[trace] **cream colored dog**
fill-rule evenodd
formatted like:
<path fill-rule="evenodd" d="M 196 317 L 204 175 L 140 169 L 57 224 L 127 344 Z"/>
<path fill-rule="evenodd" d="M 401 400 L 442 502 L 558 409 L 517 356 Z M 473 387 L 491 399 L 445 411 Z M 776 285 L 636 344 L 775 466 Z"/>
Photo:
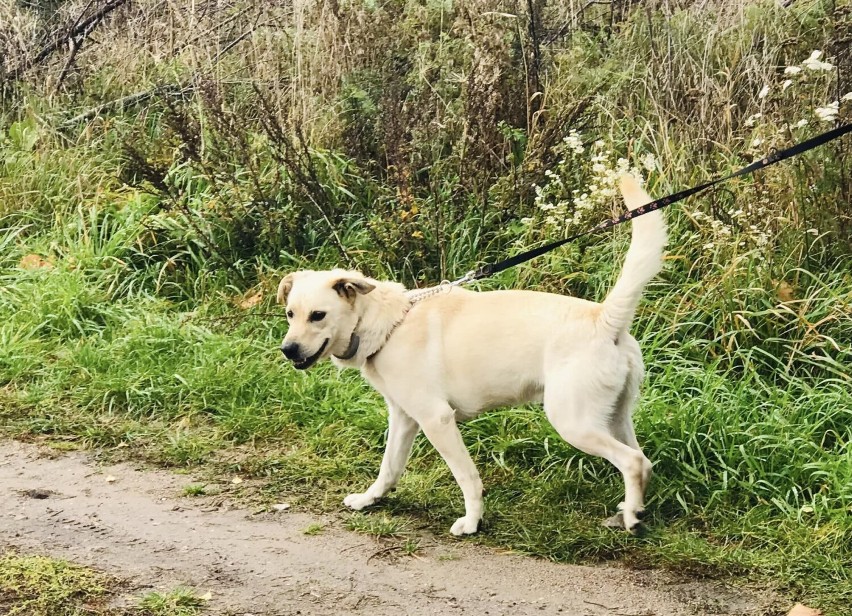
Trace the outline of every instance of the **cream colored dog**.
<path fill-rule="evenodd" d="M 633 220 L 632 238 L 620 277 L 603 303 L 552 294 L 527 291 L 474 292 L 456 287 L 413 304 L 402 284 L 371 279 L 351 270 L 303 271 L 287 275 L 278 286 L 278 301 L 286 304 L 289 329 L 280 349 L 297 369 L 306 369 L 326 357 L 339 366 L 359 368 L 369 383 L 384 396 L 388 406 L 389 426 L 385 453 L 377 479 L 365 492 L 348 495 L 344 504 L 358 511 L 375 503 L 398 483 L 417 432 L 421 429 L 446 462 L 464 494 L 465 514 L 450 527 L 453 535 L 476 533 L 483 513 L 482 483 L 456 424 L 494 407 L 541 401 L 549 421 L 564 439 L 584 452 L 606 458 L 621 471 L 625 484 L 625 499 L 613 521 L 634 533 L 640 526 L 645 491 L 651 475 L 651 464 L 637 444 L 631 416 L 643 375 L 643 363 L 639 345 L 628 331 L 645 284 L 660 270 L 667 232 L 660 211 L 655 211 Z M 633 210 L 652 201 L 631 176 L 623 177 L 620 186 L 627 205 Z"/>

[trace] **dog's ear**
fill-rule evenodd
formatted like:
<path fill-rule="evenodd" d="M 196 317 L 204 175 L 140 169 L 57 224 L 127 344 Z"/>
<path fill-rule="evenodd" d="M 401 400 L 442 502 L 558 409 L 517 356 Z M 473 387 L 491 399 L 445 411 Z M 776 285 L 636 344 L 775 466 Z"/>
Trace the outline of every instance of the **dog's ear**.
<path fill-rule="evenodd" d="M 284 304 L 292 288 L 293 283 L 294 279 L 294 274 L 292 273 L 284 277 L 281 281 L 278 287 L 277 294 L 277 302 L 280 304 Z"/>
<path fill-rule="evenodd" d="M 332 288 L 341 296 L 351 301 L 355 299 L 356 294 L 367 294 L 375 289 L 375 285 L 363 279 L 355 278 L 341 278 L 333 283 Z"/>

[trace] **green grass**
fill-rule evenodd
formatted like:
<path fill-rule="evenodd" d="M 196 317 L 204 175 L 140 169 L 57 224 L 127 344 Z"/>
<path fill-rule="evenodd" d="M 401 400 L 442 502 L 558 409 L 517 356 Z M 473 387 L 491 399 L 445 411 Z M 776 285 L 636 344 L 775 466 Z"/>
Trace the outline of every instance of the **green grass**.
<path fill-rule="evenodd" d="M 322 534 L 323 530 L 325 529 L 325 525 L 320 523 L 312 523 L 303 529 L 303 534 L 311 536 Z"/>
<path fill-rule="evenodd" d="M 106 604 L 117 581 L 99 572 L 64 561 L 41 556 L 21 555 L 11 551 L 0 556 L 0 612 L 8 616 L 82 616 L 87 615 L 108 616 L 110 612 Z"/>
<path fill-rule="evenodd" d="M 206 490 L 206 486 L 201 484 L 190 484 L 192 485 L 185 486 L 183 490 L 183 495 L 185 496 L 192 497 L 203 496 L 207 494 Z"/>
<path fill-rule="evenodd" d="M 165 593 L 151 592 L 142 597 L 139 602 L 139 607 L 146 616 L 196 616 L 202 613 L 205 602 L 195 592 L 187 588 L 179 587 Z"/>
<path fill-rule="evenodd" d="M 352 514 L 345 522 L 345 527 L 350 530 L 363 534 L 369 535 L 378 539 L 383 539 L 398 538 L 406 533 L 407 527 L 405 522 L 397 518 L 389 516 L 383 513 L 371 515 L 358 512 Z"/>
<path fill-rule="evenodd" d="M 640 336 L 650 371 L 637 415 L 637 430 L 656 473 L 650 489 L 648 533 L 640 539 L 609 531 L 599 524 L 621 498 L 622 480 L 606 462 L 579 454 L 560 439 L 536 407 L 492 411 L 461 428 L 487 489 L 483 541 L 562 561 L 581 562 L 618 559 L 698 574 L 758 580 L 828 607 L 849 599 L 852 462 L 849 434 L 852 405 L 849 381 L 810 349 L 806 363 L 796 354 L 793 368 L 785 369 L 783 356 L 767 358 L 759 346 L 749 345 L 706 361 L 721 342 L 680 336 L 677 322 L 665 324 L 666 310 L 685 294 L 679 286 L 657 283 L 640 318 Z M 106 303 L 79 283 L 80 272 L 59 267 L 49 273 L 7 272 L 0 337 L 5 341 L 0 357 L 5 384 L 0 410 L 7 435 L 76 435 L 85 446 L 108 447 L 129 444 L 131 450 L 160 463 L 182 467 L 210 466 L 218 472 L 264 479 L 267 495 L 299 495 L 316 507 L 335 511 L 349 489 L 368 486 L 377 471 L 383 447 L 385 416 L 382 400 L 356 374 L 321 366 L 305 374 L 289 370 L 277 355 L 282 321 L 247 318 L 230 331 L 203 321 L 202 313 L 218 314 L 222 308 L 213 301 L 192 317 L 153 296 Z M 463 507 L 461 496 L 445 465 L 421 436 L 400 486 L 380 507 L 348 518 L 347 528 L 378 537 L 403 537 L 410 517 L 444 535 Z M 796 319 L 816 320 L 823 306 L 849 304 L 842 271 L 821 275 L 807 302 L 816 315 L 801 311 Z M 219 461 L 215 453 L 242 444 L 239 461 Z"/>

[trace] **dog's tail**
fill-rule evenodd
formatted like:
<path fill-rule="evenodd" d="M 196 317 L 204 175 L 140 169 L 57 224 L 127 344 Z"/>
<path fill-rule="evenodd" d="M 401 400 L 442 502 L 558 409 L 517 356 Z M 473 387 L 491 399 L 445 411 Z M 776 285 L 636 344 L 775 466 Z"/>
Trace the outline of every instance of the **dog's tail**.
<path fill-rule="evenodd" d="M 623 266 L 621 275 L 603 303 L 603 309 L 598 322 L 608 329 L 617 337 L 619 333 L 627 331 L 631 323 L 644 287 L 661 270 L 663 251 L 667 241 L 665 223 L 661 211 L 657 210 L 632 219 L 632 238 Z M 633 176 L 625 174 L 620 181 L 620 188 L 627 207 L 632 211 L 652 201 Z"/>

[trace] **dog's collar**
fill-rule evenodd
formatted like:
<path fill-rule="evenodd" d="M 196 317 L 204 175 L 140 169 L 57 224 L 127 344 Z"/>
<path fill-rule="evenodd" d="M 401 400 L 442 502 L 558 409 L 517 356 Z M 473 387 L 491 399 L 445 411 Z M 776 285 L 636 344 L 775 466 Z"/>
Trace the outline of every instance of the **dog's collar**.
<path fill-rule="evenodd" d="M 386 335 L 382 345 L 366 357 L 367 362 L 371 360 L 381 351 L 396 329 L 403 321 L 414 304 L 440 293 L 450 292 L 453 285 L 442 283 L 441 285 L 425 289 L 420 289 L 410 290 L 406 293 L 409 303 L 399 320 L 395 322 Z M 341 360 L 348 360 L 354 357 L 359 349 L 360 345 L 360 338 L 356 332 L 360 324 L 360 319 L 351 333 L 349 346 L 343 355 L 334 355 L 335 358 Z"/>
<path fill-rule="evenodd" d="M 360 345 L 360 338 L 356 332 L 358 326 L 356 323 L 356 327 L 353 331 L 350 338 L 349 344 L 346 350 L 343 355 L 335 355 L 336 358 L 342 360 L 348 360 L 354 357 L 358 350 Z"/>

